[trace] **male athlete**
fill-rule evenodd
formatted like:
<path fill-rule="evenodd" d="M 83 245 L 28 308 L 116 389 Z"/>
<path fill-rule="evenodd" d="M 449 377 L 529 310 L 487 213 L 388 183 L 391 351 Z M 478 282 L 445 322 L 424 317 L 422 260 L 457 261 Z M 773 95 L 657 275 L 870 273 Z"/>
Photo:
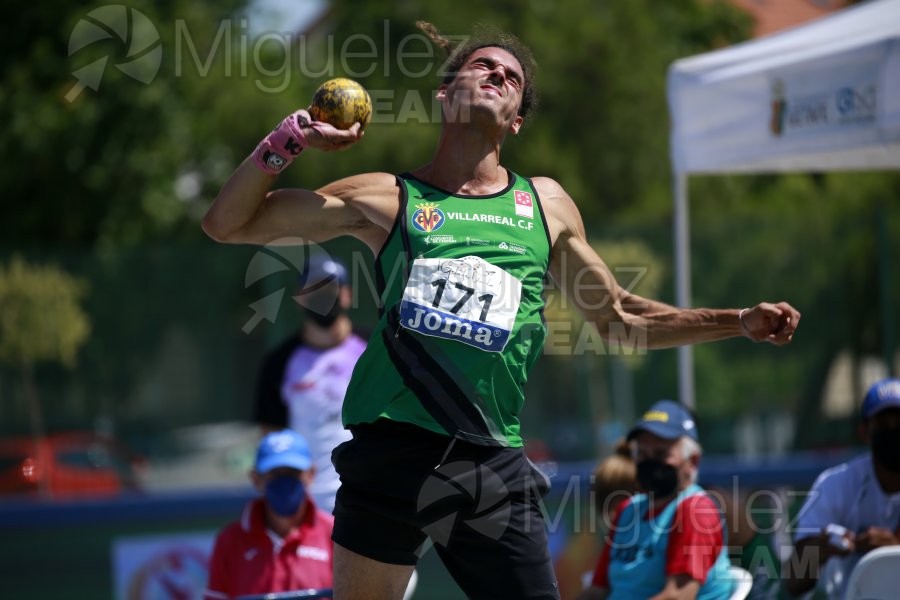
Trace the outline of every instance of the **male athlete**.
<path fill-rule="evenodd" d="M 497 34 L 488 39 L 475 36 L 455 49 L 435 96 L 442 106 L 441 134 L 431 161 L 400 176 L 378 171 L 347 177 L 315 190 L 271 189 L 278 173 L 305 149 L 338 150 L 362 139 L 359 123 L 344 132 L 312 120 L 304 109 L 287 117 L 231 175 L 203 220 L 205 232 L 220 242 L 264 244 L 292 236 L 318 242 L 349 234 L 366 243 L 376 256 L 376 276 L 382 300 L 379 322 L 354 372 L 344 404 L 343 421 L 354 437 L 334 450 L 333 461 L 342 480 L 335 507 L 335 599 L 399 599 L 429 536 L 449 571 L 469 598 L 559 598 L 536 492 L 546 491 L 546 481 L 525 459 L 518 418 L 528 371 L 541 353 L 545 332 L 542 320 L 542 279 L 547 273 L 603 336 L 642 340 L 648 348 L 662 348 L 742 336 L 779 345 L 790 342 L 801 315 L 787 303 L 762 303 L 747 309 L 681 309 L 639 297 L 620 288 L 604 262 L 589 245 L 578 208 L 560 184 L 546 177 L 525 178 L 500 165 L 500 148 L 506 136 L 518 134 L 534 103 L 533 58 L 513 36 Z M 447 520 L 437 520 L 431 509 L 446 501 L 451 505 Z M 436 477 L 460 493 L 434 493 Z M 433 40 L 446 43 L 427 25 Z"/>

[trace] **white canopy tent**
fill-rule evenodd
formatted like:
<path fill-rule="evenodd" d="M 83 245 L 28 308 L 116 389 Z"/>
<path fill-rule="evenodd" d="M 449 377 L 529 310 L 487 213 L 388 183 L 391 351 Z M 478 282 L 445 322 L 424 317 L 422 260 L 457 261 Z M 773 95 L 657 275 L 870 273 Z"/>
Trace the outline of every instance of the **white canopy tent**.
<path fill-rule="evenodd" d="M 675 225 L 676 301 L 681 306 L 691 305 L 689 238 L 688 175 L 695 174 L 756 173 L 808 171 L 900 169 L 900 0 L 872 0 L 794 29 L 717 51 L 678 60 L 670 66 L 668 74 L 668 98 L 672 121 L 671 151 L 675 185 Z M 682 402 L 694 407 L 693 353 L 690 346 L 679 348 L 679 394 Z"/>

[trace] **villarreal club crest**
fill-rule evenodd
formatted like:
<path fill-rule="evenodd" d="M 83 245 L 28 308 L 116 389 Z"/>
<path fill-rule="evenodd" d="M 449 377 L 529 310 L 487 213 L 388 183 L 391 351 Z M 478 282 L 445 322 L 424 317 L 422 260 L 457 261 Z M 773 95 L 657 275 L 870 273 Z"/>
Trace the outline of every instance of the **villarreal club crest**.
<path fill-rule="evenodd" d="M 413 225 L 417 230 L 428 233 L 438 230 L 444 224 L 445 216 L 443 212 L 436 203 L 422 203 L 415 205 L 417 209 L 412 216 Z"/>

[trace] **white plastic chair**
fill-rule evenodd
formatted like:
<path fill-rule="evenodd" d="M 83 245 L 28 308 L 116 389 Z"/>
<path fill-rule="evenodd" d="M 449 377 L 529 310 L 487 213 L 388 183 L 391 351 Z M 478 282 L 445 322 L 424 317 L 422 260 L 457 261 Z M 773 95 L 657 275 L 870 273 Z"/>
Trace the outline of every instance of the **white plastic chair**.
<path fill-rule="evenodd" d="M 236 600 L 305 600 L 333 598 L 333 591 L 330 587 L 329 588 L 313 589 L 266 593 L 262 594 L 254 594 L 238 596 Z"/>
<path fill-rule="evenodd" d="M 410 600 L 414 594 L 417 584 L 418 578 L 416 570 L 413 570 L 407 588 L 403 597 L 403 600 Z"/>
<path fill-rule="evenodd" d="M 900 591 L 900 546 L 889 546 L 876 549 L 862 556 L 851 572 L 846 586 L 845 600 L 896 600 Z"/>
<path fill-rule="evenodd" d="M 750 593 L 753 583 L 753 577 L 750 572 L 740 567 L 731 565 L 728 572 L 730 578 L 735 581 L 735 588 L 729 600 L 744 600 Z"/>

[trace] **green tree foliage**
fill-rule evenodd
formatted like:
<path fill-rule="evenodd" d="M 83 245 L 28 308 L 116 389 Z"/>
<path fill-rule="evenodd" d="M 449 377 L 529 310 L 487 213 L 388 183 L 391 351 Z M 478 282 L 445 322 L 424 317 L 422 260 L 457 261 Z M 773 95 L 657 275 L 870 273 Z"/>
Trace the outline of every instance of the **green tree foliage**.
<path fill-rule="evenodd" d="M 866 356 L 887 358 L 896 352 L 897 322 L 892 317 L 900 291 L 896 261 L 900 231 L 900 210 L 895 199 L 900 195 L 900 179 L 895 175 L 834 173 L 822 175 L 790 175 L 778 177 L 733 177 L 695 178 L 692 182 L 693 246 L 694 256 L 692 272 L 697 306 L 752 301 L 759 297 L 790 300 L 803 314 L 800 330 L 791 347 L 776 351 L 787 360 L 770 360 L 753 345 L 732 343 L 697 348 L 698 388 L 705 393 L 704 401 L 719 413 L 738 414 L 764 409 L 796 410 L 799 418 L 820 418 L 819 404 L 826 375 L 839 351 L 847 350 L 858 360 Z M 816 428 L 798 428 L 800 442 L 824 444 L 828 440 L 815 437 Z"/>
<path fill-rule="evenodd" d="M 44 361 L 60 362 L 68 366 L 74 366 L 76 354 L 87 338 L 90 331 L 89 321 L 80 304 L 85 292 L 85 283 L 53 267 L 29 265 L 19 257 L 14 257 L 6 268 L 0 267 L 0 361 L 16 366 L 29 365 Z"/>
<path fill-rule="evenodd" d="M 37 363 L 48 362 L 60 363 L 69 367 L 74 366 L 77 352 L 87 339 L 90 331 L 90 322 L 80 304 L 86 290 L 85 283 L 54 267 L 30 265 L 16 255 L 5 268 L 0 265 L 0 363 L 5 363 L 19 372 L 30 415 L 32 434 L 37 438 L 43 434 L 44 426 L 40 397 L 34 379 L 33 369 Z"/>
<path fill-rule="evenodd" d="M 6 244 L 123 244 L 171 235 L 195 225 L 188 217 L 188 204 L 179 201 L 173 186 L 176 178 L 192 157 L 201 155 L 203 143 L 194 136 L 191 124 L 197 112 L 174 69 L 175 22 L 180 18 L 202 23 L 229 17 L 237 2 L 212 3 L 166 2 L 132 2 L 128 4 L 149 19 L 152 28 L 146 33 L 135 30 L 130 14 L 126 23 L 112 17 L 100 19 L 100 26 L 110 35 L 69 54 L 70 42 L 77 40 L 76 26 L 86 20 L 97 3 L 38 0 L 22 12 L 24 22 L 7 28 L 0 45 L 0 118 L 6 123 L 0 136 L 0 150 L 8 163 L 21 166 L 3 170 L 4 201 L 0 215 L 0 238 Z M 130 62 L 129 52 L 142 33 L 151 43 L 158 34 L 163 59 L 157 75 L 150 84 L 142 83 L 115 67 Z M 87 89 L 70 100 L 65 99 L 78 81 L 72 73 L 105 56 L 109 57 L 97 90 Z"/>

